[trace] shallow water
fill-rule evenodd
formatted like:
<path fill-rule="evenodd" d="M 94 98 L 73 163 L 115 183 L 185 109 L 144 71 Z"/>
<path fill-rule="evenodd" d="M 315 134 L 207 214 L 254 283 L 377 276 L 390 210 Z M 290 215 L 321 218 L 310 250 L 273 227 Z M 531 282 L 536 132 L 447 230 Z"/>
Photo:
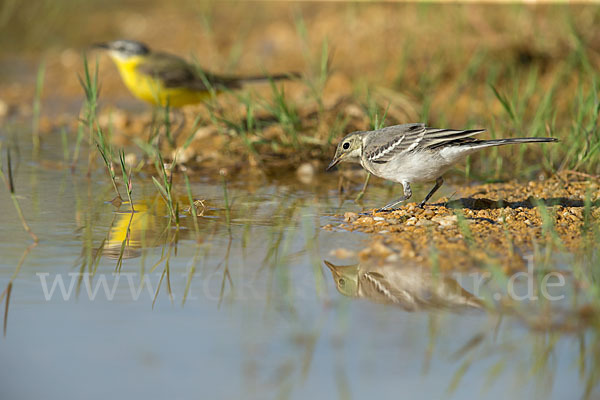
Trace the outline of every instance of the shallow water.
<path fill-rule="evenodd" d="M 41 242 L 31 249 L 31 239 L 23 230 L 6 189 L 0 196 L 3 213 L 0 234 L 0 290 L 7 286 L 21 257 L 26 257 L 13 282 L 5 336 L 0 341 L 0 399 L 60 398 L 67 399 L 120 397 L 125 398 L 338 398 L 474 398 L 572 398 L 582 396 L 590 370 L 586 344 L 597 338 L 593 332 L 575 334 L 533 333 L 518 319 L 472 310 L 458 313 L 439 310 L 410 312 L 360 299 L 353 300 L 338 293 L 323 260 L 336 260 L 329 252 L 340 247 L 359 250 L 367 238 L 365 234 L 322 230 L 321 225 L 339 222 L 333 214 L 361 208 L 349 201 L 339 205 L 335 176 L 319 177 L 319 185 L 301 185 L 291 178 L 286 181 L 226 182 L 230 212 L 228 216 L 223 184 L 206 180 L 192 181 L 193 196 L 205 200 L 206 209 L 196 228 L 189 214 L 182 213 L 180 230 L 168 226 L 165 207 L 148 177 L 134 176 L 134 217 L 130 242 L 116 275 L 122 237 L 131 217 L 126 203 L 117 208 L 109 202 L 114 196 L 110 182 L 100 164 L 88 180 L 83 163 L 74 173 L 60 165 L 60 137 L 46 139 L 38 160 L 32 160 L 27 138 L 2 137 L 13 149 L 17 194 L 28 221 Z M 363 207 L 376 206 L 386 196 L 382 190 L 372 190 Z M 179 184 L 178 191 L 185 198 L 185 188 Z"/>

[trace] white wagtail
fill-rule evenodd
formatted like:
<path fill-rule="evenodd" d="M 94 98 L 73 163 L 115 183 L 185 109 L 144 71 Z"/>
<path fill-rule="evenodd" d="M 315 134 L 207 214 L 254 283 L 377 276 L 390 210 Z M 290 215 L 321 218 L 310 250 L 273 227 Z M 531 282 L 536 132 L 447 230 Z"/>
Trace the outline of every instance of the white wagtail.
<path fill-rule="evenodd" d="M 381 265 L 362 264 L 345 266 L 337 266 L 327 261 L 323 261 L 331 272 L 338 291 L 345 296 L 363 298 L 379 303 L 395 305 L 409 311 L 432 309 L 441 309 L 482 308 L 483 304 L 481 300 L 466 290 L 455 280 L 447 276 L 439 275 L 427 268 L 408 265 L 398 265 L 394 263 L 385 263 Z"/>
<path fill-rule="evenodd" d="M 480 140 L 470 137 L 485 131 L 484 129 L 462 130 L 430 128 L 421 123 L 413 123 L 387 127 L 379 130 L 353 132 L 344 137 L 337 147 L 335 156 L 327 168 L 329 170 L 342 161 L 358 163 L 373 175 L 403 184 L 404 196 L 384 206 L 378 211 L 391 211 L 402 202 L 412 197 L 410 183 L 435 181 L 435 185 L 419 205 L 421 208 L 443 184 L 442 176 L 450 167 L 470 154 L 487 147 L 511 144 L 538 142 L 557 142 L 555 138 L 534 137 L 530 138 L 512 138 L 493 140 Z"/>

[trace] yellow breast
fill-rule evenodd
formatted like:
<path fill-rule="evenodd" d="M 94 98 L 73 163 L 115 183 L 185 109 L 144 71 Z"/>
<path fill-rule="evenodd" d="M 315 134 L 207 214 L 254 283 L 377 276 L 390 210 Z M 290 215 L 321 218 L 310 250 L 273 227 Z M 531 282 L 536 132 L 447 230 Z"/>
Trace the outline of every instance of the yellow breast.
<path fill-rule="evenodd" d="M 144 61 L 145 56 L 133 56 L 125 60 L 112 57 L 115 63 L 125 84 L 134 96 L 155 105 L 159 105 L 165 107 L 168 103 L 170 107 L 181 107 L 190 104 L 198 103 L 208 98 L 210 95 L 208 91 L 202 91 L 194 90 L 183 87 L 165 87 L 163 83 L 158 79 L 145 74 L 140 73 L 137 68 L 140 63 Z"/>

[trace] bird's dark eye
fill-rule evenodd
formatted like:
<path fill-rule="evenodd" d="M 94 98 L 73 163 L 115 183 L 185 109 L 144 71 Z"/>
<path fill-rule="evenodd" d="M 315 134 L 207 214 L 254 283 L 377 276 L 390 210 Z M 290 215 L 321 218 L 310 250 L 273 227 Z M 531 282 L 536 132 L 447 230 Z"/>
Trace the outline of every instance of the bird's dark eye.
<path fill-rule="evenodd" d="M 342 278 L 341 277 L 338 281 L 340 287 L 344 287 L 345 285 L 345 280 Z"/>
<path fill-rule="evenodd" d="M 347 142 L 345 143 L 344 143 L 342 147 L 343 147 L 343 149 L 347 150 L 350 146 L 351 145 Z"/>

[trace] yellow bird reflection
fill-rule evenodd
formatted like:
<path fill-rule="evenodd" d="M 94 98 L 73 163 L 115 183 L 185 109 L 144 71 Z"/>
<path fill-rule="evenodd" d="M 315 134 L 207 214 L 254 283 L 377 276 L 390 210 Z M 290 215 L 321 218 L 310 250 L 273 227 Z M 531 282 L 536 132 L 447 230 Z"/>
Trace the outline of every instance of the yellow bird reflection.
<path fill-rule="evenodd" d="M 168 217 L 165 217 L 168 213 L 165 202 L 157 196 L 156 198 L 146 199 L 135 203 L 135 212 L 132 213 L 128 206 L 122 211 L 118 211 L 116 219 L 110 230 L 103 250 L 104 254 L 111 258 L 119 258 L 123 246 L 123 258 L 127 259 L 130 258 L 138 257 L 142 248 L 150 246 L 157 240 L 160 234 L 166 227 L 169 221 Z"/>
<path fill-rule="evenodd" d="M 169 210 L 164 200 L 159 195 L 136 202 L 134 206 L 135 212 L 131 212 L 128 203 L 123 203 L 124 207 L 123 211 L 117 211 L 115 220 L 111 227 L 103 248 L 103 253 L 112 259 L 121 257 L 125 259 L 137 257 L 141 254 L 141 249 L 149 247 L 155 247 L 165 243 L 171 236 L 165 231 L 169 226 Z M 191 212 L 185 206 L 180 211 L 190 216 L 179 220 L 181 226 L 191 225 Z M 204 204 L 201 200 L 196 200 L 194 203 L 199 213 L 203 215 L 205 211 Z M 184 204 L 188 202 L 186 197 L 180 204 Z"/>

